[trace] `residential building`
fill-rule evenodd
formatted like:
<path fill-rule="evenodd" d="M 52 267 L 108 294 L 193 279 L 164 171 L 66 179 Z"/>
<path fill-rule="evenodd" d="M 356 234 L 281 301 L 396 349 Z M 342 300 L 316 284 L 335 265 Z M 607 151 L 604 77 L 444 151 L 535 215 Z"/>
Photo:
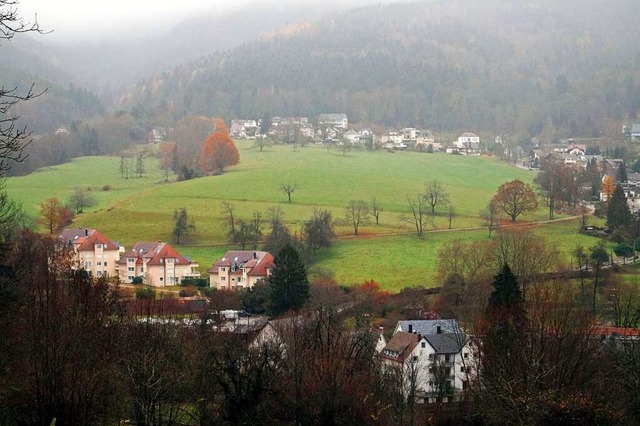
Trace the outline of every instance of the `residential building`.
<path fill-rule="evenodd" d="M 215 288 L 227 290 L 237 290 L 253 287 L 257 282 L 268 278 L 274 266 L 274 257 L 269 252 L 259 251 L 227 251 L 222 258 L 218 259 L 208 271 L 210 279 L 210 286 Z"/>
<path fill-rule="evenodd" d="M 398 322 L 394 334 L 382 351 L 380 355 L 383 367 L 387 373 L 399 375 L 406 395 L 413 393 L 426 402 L 447 401 L 453 400 L 466 386 L 473 368 L 473 355 L 469 337 L 461 331 L 456 320 L 417 320 Z"/>
<path fill-rule="evenodd" d="M 341 113 L 337 114 L 319 114 L 318 124 L 320 127 L 325 126 L 333 127 L 338 128 L 345 130 L 348 128 L 348 119 L 346 114 Z"/>
<path fill-rule="evenodd" d="M 95 277 L 108 276 L 118 276 L 118 262 L 120 255 L 120 248 L 118 244 L 111 241 L 101 233 L 95 229 L 83 228 L 66 229 L 61 232 L 58 237 L 72 248 L 76 263 L 78 268 L 85 270 Z"/>
<path fill-rule="evenodd" d="M 458 139 L 453 144 L 456 149 L 460 153 L 468 155 L 479 155 L 480 151 L 480 138 L 472 132 L 467 132 L 458 137 Z"/>
<path fill-rule="evenodd" d="M 121 256 L 119 263 L 119 276 L 121 281 L 125 283 L 131 283 L 136 276 L 142 277 L 143 283 L 157 287 L 179 285 L 184 278 L 200 278 L 199 265 L 175 250 L 171 245 L 161 242 L 137 242 Z"/>
<path fill-rule="evenodd" d="M 631 127 L 630 136 L 632 141 L 639 140 L 640 140 L 640 124 L 633 124 Z"/>

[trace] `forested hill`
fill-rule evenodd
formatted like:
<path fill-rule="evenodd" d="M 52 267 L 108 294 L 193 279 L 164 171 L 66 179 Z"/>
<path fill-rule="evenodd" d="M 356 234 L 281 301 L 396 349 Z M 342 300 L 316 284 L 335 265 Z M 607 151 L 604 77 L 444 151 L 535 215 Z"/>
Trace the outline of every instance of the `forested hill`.
<path fill-rule="evenodd" d="M 132 106 L 139 102 L 151 107 L 164 106 L 175 119 L 190 113 L 229 118 L 298 115 L 313 116 L 325 112 L 346 112 L 351 122 L 397 126 L 409 125 L 444 130 L 472 129 L 524 136 L 592 136 L 620 130 L 619 123 L 636 117 L 640 104 L 640 27 L 637 23 L 640 5 L 636 0 L 529 1 L 511 0 L 431 0 L 408 4 L 369 7 L 341 13 L 311 24 L 291 25 L 277 34 L 223 53 L 210 56 L 144 81 L 123 97 L 123 106 Z"/>

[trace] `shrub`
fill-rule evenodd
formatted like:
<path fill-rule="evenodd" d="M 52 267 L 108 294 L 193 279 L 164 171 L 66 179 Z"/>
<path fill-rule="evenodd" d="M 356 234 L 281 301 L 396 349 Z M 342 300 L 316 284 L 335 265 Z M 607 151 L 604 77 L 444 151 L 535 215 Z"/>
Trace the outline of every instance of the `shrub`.
<path fill-rule="evenodd" d="M 181 283 L 182 286 L 184 286 L 209 287 L 209 280 L 206 278 L 184 278 Z"/>
<path fill-rule="evenodd" d="M 140 276 L 135 276 L 132 280 L 132 284 L 137 285 L 142 284 L 143 280 L 144 279 Z"/>
<path fill-rule="evenodd" d="M 112 189 L 111 185 L 107 184 L 106 184 L 102 186 L 102 191 L 108 191 Z"/>
<path fill-rule="evenodd" d="M 156 295 L 155 290 L 154 292 L 153 288 L 148 287 L 144 287 L 137 290 L 136 291 L 136 298 L 139 299 L 155 299 Z"/>
<path fill-rule="evenodd" d="M 183 288 L 179 292 L 179 296 L 182 297 L 192 297 L 198 295 L 198 291 L 195 286 L 191 286 Z"/>
<path fill-rule="evenodd" d="M 210 298 L 214 296 L 217 291 L 217 288 L 213 287 L 204 287 L 206 288 L 202 288 L 202 294 L 206 297 Z"/>

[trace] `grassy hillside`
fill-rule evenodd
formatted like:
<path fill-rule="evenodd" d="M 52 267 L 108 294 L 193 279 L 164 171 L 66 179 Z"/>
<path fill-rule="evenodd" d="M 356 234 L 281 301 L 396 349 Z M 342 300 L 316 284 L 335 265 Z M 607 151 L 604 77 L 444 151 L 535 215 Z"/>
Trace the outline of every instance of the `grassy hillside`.
<path fill-rule="evenodd" d="M 353 151 L 346 154 L 318 146 L 310 146 L 294 150 L 289 146 L 273 146 L 261 153 L 248 142 L 239 142 L 241 163 L 221 175 L 181 182 L 163 183 L 156 159 L 146 159 L 147 174 L 142 178 L 122 179 L 119 174 L 119 159 L 106 157 L 80 157 L 71 163 L 40 171 L 29 176 L 9 179 L 8 188 L 12 196 L 22 201 L 28 212 L 36 216 L 39 202 L 50 196 L 66 198 L 75 186 L 90 187 L 99 204 L 77 218 L 74 225 L 98 228 L 112 239 L 126 246 L 140 240 L 171 240 L 174 209 L 184 206 L 196 224 L 196 233 L 191 246 L 183 249 L 205 268 L 226 248 L 231 248 L 226 239 L 227 230 L 221 203 L 227 201 L 234 205 L 237 218 L 249 220 L 255 210 L 265 213 L 268 207 L 280 205 L 285 213 L 285 220 L 295 233 L 310 216 L 314 208 L 329 208 L 336 218 L 341 218 L 348 201 L 354 199 L 369 200 L 375 195 L 384 208 L 379 225 L 372 224 L 362 227 L 360 239 L 347 238 L 353 231 L 344 225 L 337 228 L 341 239 L 334 248 L 321 254 L 317 267 L 334 271 L 341 282 L 352 283 L 373 278 L 389 289 L 396 289 L 415 284 L 435 285 L 432 281 L 437 249 L 442 242 L 457 238 L 468 239 L 485 238 L 485 231 L 446 232 L 429 234 L 419 241 L 412 233 L 412 225 L 401 221 L 399 215 L 409 213 L 407 198 L 422 192 L 425 181 L 437 179 L 448 189 L 457 216 L 453 219 L 453 229 L 481 225 L 477 213 L 491 198 L 500 184 L 513 178 L 532 181 L 533 173 L 515 168 L 494 159 L 407 152 Z M 279 187 L 284 183 L 294 184 L 296 188 L 290 204 Z M 435 220 L 436 229 L 447 230 L 448 219 L 444 211 Z M 522 218 L 528 221 L 545 220 L 545 213 L 541 212 Z M 111 185 L 111 190 L 103 191 L 103 185 Z"/>

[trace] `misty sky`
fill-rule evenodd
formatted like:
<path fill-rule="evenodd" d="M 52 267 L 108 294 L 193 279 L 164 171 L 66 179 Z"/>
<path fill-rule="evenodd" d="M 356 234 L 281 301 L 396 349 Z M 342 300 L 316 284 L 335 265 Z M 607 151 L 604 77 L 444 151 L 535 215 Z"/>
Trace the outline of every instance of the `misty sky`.
<path fill-rule="evenodd" d="M 267 3 L 284 3 L 296 1 L 294 0 L 141 0 L 19 0 L 18 11 L 25 21 L 33 21 L 35 14 L 42 29 L 53 32 L 46 37 L 50 41 L 76 39 L 80 41 L 115 36 L 126 39 L 129 34 L 135 37 L 140 34 L 161 32 L 163 28 L 171 27 L 185 18 L 204 12 L 218 12 L 222 13 L 241 8 L 249 4 L 260 3 L 262 8 Z M 398 2 L 403 0 L 334 0 L 333 3 L 341 4 L 345 7 L 394 2 Z M 319 0 L 297 0 L 308 2 Z"/>
<path fill-rule="evenodd" d="M 153 0 L 21 0 L 17 8 L 25 20 L 32 21 L 36 13 L 39 24 L 45 31 L 53 30 L 53 34 L 46 38 L 64 39 L 76 37 L 97 36 L 101 34 L 117 34 L 124 31 L 145 32 L 152 31 L 160 26 L 166 26 L 203 11 L 210 11 L 218 9 L 222 12 L 228 10 L 232 7 L 239 7 L 250 0 L 235 0 L 231 2 L 223 0 L 183 0 L 175 1 Z"/>

